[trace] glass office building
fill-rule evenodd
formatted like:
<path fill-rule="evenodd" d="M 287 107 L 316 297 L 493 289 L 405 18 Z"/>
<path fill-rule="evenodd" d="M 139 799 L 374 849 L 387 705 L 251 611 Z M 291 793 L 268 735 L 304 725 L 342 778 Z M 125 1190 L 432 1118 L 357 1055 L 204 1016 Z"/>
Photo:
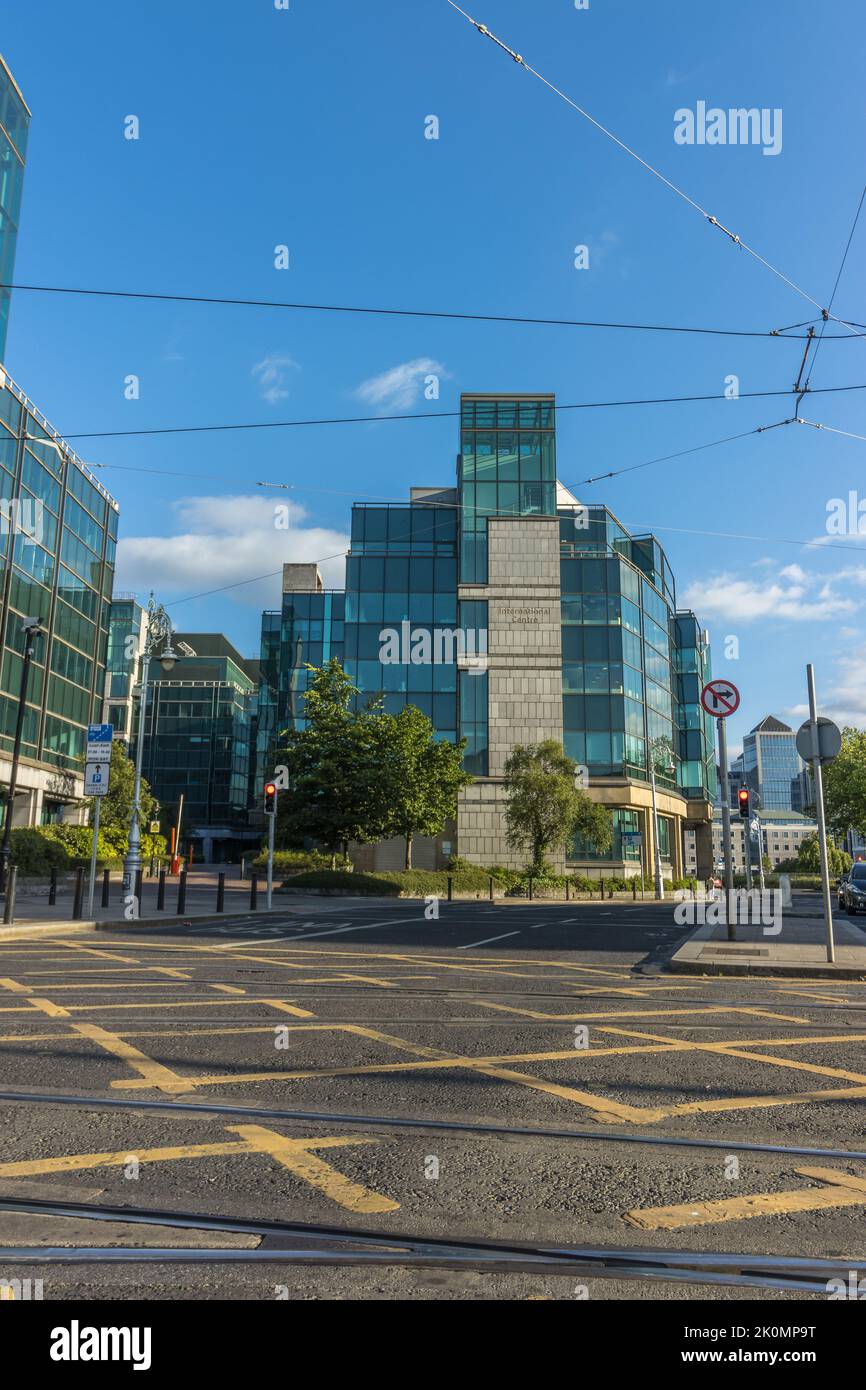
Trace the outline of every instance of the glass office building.
<path fill-rule="evenodd" d="M 2 607 L 0 611 L 0 782 L 8 782 L 23 667 L 23 619 L 38 617 L 47 631 L 37 638 L 29 678 L 14 823 L 32 824 L 61 817 L 74 818 L 83 790 L 83 763 L 88 723 L 101 720 L 118 521 L 118 505 L 5 372 L 0 374 L 0 555 L 2 559 Z"/>
<path fill-rule="evenodd" d="M 642 855 L 648 868 L 653 854 L 650 771 L 656 768 L 661 856 L 669 874 L 683 873 L 683 831 L 693 830 L 703 868 L 712 869 L 711 808 L 716 781 L 711 724 L 699 705 L 700 688 L 710 674 L 709 643 L 694 614 L 677 611 L 674 578 L 656 537 L 630 535 L 607 507 L 582 505 L 557 479 L 555 401 L 553 395 L 462 396 L 456 487 L 413 487 L 408 504 L 354 506 L 344 594 L 326 594 L 312 566 L 286 566 L 282 613 L 264 615 L 262 708 L 267 706 L 270 735 L 303 719 L 304 662 L 337 654 L 359 691 L 358 702 L 381 697 L 387 712 L 413 703 L 431 718 L 437 738 L 466 741 L 465 765 L 475 779 L 461 794 L 457 826 L 449 827 L 428 856 L 436 864 L 449 852 L 482 864 L 522 864 L 505 843 L 503 768 L 512 747 L 553 738 L 583 770 L 591 797 L 611 807 L 615 831 L 613 849 L 601 857 L 577 841 L 558 866 L 595 874 L 638 871 Z"/>
<path fill-rule="evenodd" d="M 0 284 L 12 283 L 22 197 L 30 113 L 16 82 L 1 55 L 0 58 Z M 10 290 L 0 288 L 0 363 L 5 362 L 10 299 Z"/>
<path fill-rule="evenodd" d="M 744 737 L 742 759 L 744 784 L 757 794 L 756 808 L 770 811 L 794 811 L 802 813 L 812 799 L 811 784 L 806 767 L 796 750 L 796 735 L 792 728 L 773 716 L 768 716 Z"/>
<path fill-rule="evenodd" d="M 161 830 L 167 837 L 177 824 L 181 795 L 183 799 L 180 843 L 184 850 L 192 849 L 194 860 L 209 862 L 236 862 L 244 851 L 259 848 L 263 831 L 250 827 L 250 776 L 255 757 L 255 716 L 257 711 L 259 666 L 245 661 L 222 634 L 177 633 L 172 636 L 173 649 L 181 655 L 169 673 L 163 672 L 156 657 L 151 662 L 144 726 L 142 773 L 160 804 Z M 134 758 L 138 726 L 138 696 L 136 692 L 133 736 L 129 753 Z"/>

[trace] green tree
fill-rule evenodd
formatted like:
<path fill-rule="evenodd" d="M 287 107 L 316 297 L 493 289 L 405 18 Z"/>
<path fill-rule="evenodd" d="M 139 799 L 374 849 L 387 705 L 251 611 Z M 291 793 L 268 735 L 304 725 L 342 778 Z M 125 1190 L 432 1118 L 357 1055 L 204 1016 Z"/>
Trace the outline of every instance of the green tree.
<path fill-rule="evenodd" d="M 800 844 L 796 864 L 796 872 L 806 874 L 819 874 L 821 870 L 820 849 L 817 833 L 813 833 L 804 837 Z M 838 877 L 847 872 L 851 865 L 850 856 L 833 845 L 828 844 L 828 860 L 830 875 Z"/>
<path fill-rule="evenodd" d="M 381 811 L 380 772 L 376 765 L 377 740 L 371 721 L 376 717 L 375 706 L 358 713 L 351 708 L 358 692 L 335 657 L 321 668 L 307 667 L 314 674 L 305 696 L 305 728 L 288 731 L 275 761 L 287 767 L 288 787 L 278 795 L 278 834 L 281 845 L 301 845 L 307 837 L 324 846 L 331 855 L 333 868 L 338 850 L 346 852 L 349 841 L 366 842 L 380 837 Z"/>
<path fill-rule="evenodd" d="M 379 778 L 376 819 L 384 836 L 405 836 L 405 869 L 411 868 L 413 840 L 416 834 L 434 836 L 440 833 L 448 820 L 456 817 L 459 790 L 474 779 L 461 766 L 466 739 L 454 744 L 436 739 L 431 720 L 415 706 L 407 705 L 396 715 L 374 714 L 371 730 L 374 741 Z"/>
<path fill-rule="evenodd" d="M 117 859 L 126 855 L 133 802 L 135 771 L 134 765 L 119 742 L 114 741 L 111 752 L 109 791 L 101 798 L 100 821 L 100 834 Z M 159 803 L 152 794 L 146 780 L 142 777 L 140 799 L 140 824 L 142 857 L 162 851 L 165 847 L 163 838 L 150 836 L 149 823 L 159 819 Z M 96 798 L 90 798 L 88 802 L 89 818 L 92 825 Z"/>
<path fill-rule="evenodd" d="M 850 828 L 861 835 L 866 835 L 866 731 L 847 726 L 843 731 L 842 747 L 838 756 L 823 768 L 825 811 L 828 826 L 834 833 L 844 836 Z"/>
<path fill-rule="evenodd" d="M 554 740 L 547 740 L 537 745 L 515 746 L 505 765 L 505 784 L 508 801 L 506 812 L 507 838 L 510 849 L 519 850 L 528 849 L 531 855 L 531 868 L 536 873 L 544 873 L 547 854 L 567 847 L 575 835 L 579 835 L 601 853 L 611 847 L 613 835 L 612 817 L 608 809 L 592 801 L 575 783 L 576 764 L 565 754 L 560 744 Z"/>

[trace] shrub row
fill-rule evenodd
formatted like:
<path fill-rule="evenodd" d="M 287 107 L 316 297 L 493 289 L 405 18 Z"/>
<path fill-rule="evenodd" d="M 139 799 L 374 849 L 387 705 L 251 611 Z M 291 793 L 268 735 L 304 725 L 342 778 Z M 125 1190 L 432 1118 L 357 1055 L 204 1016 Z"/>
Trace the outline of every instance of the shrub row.
<path fill-rule="evenodd" d="M 395 872 L 362 873 L 320 868 L 293 874 L 284 881 L 288 888 L 344 892 L 360 895 L 404 896 L 447 896 L 449 876 L 454 894 L 488 896 L 491 876 L 498 891 L 518 896 L 528 892 L 529 874 L 495 867 L 488 869 L 463 862 L 459 866 L 445 871 L 412 870 Z M 567 881 L 571 892 L 600 894 L 600 880 L 576 876 L 551 875 L 533 877 L 533 894 L 539 896 L 564 896 Z M 604 893 L 632 891 L 632 879 L 611 877 L 604 880 Z M 665 888 L 695 888 L 698 882 L 693 879 L 679 879 Z M 653 889 L 653 883 L 648 879 L 644 889 Z"/>

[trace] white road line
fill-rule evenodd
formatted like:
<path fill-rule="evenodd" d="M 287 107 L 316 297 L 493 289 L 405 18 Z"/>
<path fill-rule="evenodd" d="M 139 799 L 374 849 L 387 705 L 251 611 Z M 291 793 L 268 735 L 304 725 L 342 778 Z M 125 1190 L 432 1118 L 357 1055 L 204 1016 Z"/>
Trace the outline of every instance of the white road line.
<path fill-rule="evenodd" d="M 410 923 L 422 926 L 426 920 L 422 917 L 414 916 L 410 918 L 398 919 L 392 919 L 376 922 L 367 922 L 355 925 L 348 925 L 293 937 L 293 942 L 361 930 L 376 929 Z"/>
<path fill-rule="evenodd" d="M 519 931 L 513 931 L 508 933 L 481 941 L 460 946 L 455 949 L 471 949 L 475 947 L 501 940 L 519 934 Z"/>

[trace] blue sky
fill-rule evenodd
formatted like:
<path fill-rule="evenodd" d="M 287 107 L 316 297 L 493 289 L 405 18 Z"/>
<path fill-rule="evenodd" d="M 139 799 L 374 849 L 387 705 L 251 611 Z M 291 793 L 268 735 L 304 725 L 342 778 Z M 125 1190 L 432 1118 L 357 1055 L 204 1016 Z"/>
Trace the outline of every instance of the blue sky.
<path fill-rule="evenodd" d="M 33 111 L 16 279 L 25 283 L 770 330 L 816 316 L 817 310 L 731 242 L 439 0 L 292 0 L 286 12 L 267 0 L 91 0 L 87 7 L 49 0 L 3 9 L 2 50 Z M 455 408 L 460 390 L 555 390 L 560 403 L 717 392 L 735 374 L 743 391 L 789 389 L 797 375 L 802 343 L 136 303 L 19 293 L 13 303 L 6 368 L 63 433 Z M 697 6 L 594 0 L 582 11 L 569 0 L 471 0 L 464 7 L 822 304 L 828 300 L 864 183 L 861 68 L 866 14 L 859 0 Z M 680 602 L 692 604 L 712 631 L 715 670 L 740 685 L 744 705 L 730 727 L 732 745 L 768 711 L 795 721 L 805 698 L 805 661 L 814 660 L 825 710 L 866 724 L 866 659 L 857 654 L 866 565 L 856 540 L 803 548 L 782 541 L 826 537 L 827 504 L 861 482 L 863 442 L 791 426 L 576 491 L 584 501 L 606 501 L 630 526 L 656 529 L 677 575 Z M 76 441 L 122 506 L 120 589 L 155 590 L 167 602 L 344 549 L 353 496 L 404 497 L 411 483 L 452 482 L 458 439 L 455 419 L 237 433 Z M 558 475 L 569 483 L 786 418 L 792 398 L 561 412 Z M 674 140 L 676 110 L 706 106 L 782 109 L 782 151 L 766 156 L 758 145 L 679 145 Z M 274 579 L 171 608 L 178 628 L 223 630 L 248 656 L 257 653 L 260 608 L 278 605 Z M 866 382 L 866 340 L 824 342 L 811 381 L 816 388 Z M 800 413 L 836 428 L 865 434 L 862 393 L 807 399 Z M 863 285 L 864 213 L 833 308 L 866 322 Z M 432 368 L 442 377 L 440 402 L 423 401 L 423 376 Z M 274 529 L 274 504 L 291 505 L 291 529 Z M 293 484 L 291 494 L 256 490 L 259 479 Z M 290 270 L 274 269 L 274 246 L 289 245 Z M 574 269 L 574 246 L 589 246 L 590 269 Z M 124 399 L 124 379 L 140 377 L 140 400 Z M 140 139 L 124 139 L 126 116 L 139 116 Z M 439 117 L 440 139 L 424 139 L 427 116 Z M 720 539 L 694 531 L 744 533 L 758 540 Z M 725 659 L 727 637 L 739 639 L 738 659 Z M 341 583 L 339 562 L 329 563 L 328 581 Z"/>

